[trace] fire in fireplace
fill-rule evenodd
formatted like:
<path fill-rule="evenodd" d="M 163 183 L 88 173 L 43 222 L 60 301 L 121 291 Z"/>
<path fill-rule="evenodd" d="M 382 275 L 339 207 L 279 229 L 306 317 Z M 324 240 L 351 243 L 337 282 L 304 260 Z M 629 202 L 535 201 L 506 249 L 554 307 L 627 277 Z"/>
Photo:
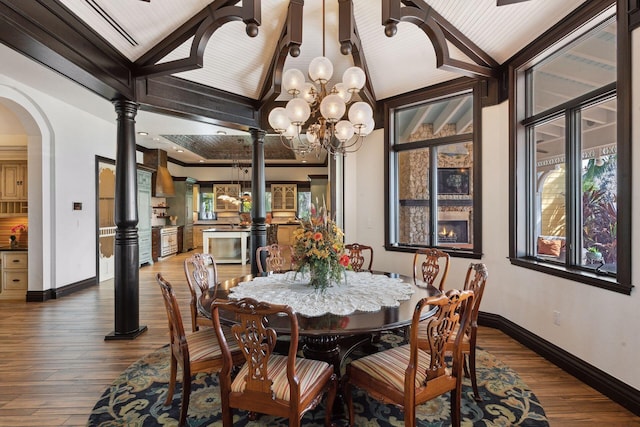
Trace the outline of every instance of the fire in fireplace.
<path fill-rule="evenodd" d="M 468 220 L 440 220 L 438 223 L 438 233 L 437 235 L 439 243 L 469 243 L 468 228 Z"/>

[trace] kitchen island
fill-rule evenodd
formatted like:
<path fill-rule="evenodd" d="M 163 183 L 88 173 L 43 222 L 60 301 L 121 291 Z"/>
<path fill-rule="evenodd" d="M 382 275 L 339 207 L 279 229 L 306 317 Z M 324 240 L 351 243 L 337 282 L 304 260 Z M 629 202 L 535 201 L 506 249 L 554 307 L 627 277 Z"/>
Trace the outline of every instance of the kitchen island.
<path fill-rule="evenodd" d="M 246 264 L 249 258 L 247 250 L 248 246 L 248 240 L 250 237 L 250 227 L 243 227 L 234 226 L 230 227 L 218 227 L 206 229 L 202 232 L 203 240 L 203 253 L 210 253 L 214 258 L 217 263 L 237 263 Z"/>

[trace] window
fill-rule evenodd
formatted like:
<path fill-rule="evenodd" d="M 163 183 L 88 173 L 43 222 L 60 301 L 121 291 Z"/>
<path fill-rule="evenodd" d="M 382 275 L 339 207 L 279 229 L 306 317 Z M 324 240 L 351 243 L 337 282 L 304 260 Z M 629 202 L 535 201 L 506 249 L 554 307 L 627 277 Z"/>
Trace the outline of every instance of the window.
<path fill-rule="evenodd" d="M 455 256 L 479 257 L 481 253 L 480 237 L 479 178 L 478 162 L 479 144 L 476 140 L 479 133 L 479 125 L 476 83 L 464 78 L 441 88 L 428 90 L 418 96 L 408 96 L 389 103 L 389 115 L 391 122 L 388 132 L 388 182 L 387 203 L 388 209 L 387 250 L 412 251 L 422 247 L 437 247 L 445 250 Z"/>
<path fill-rule="evenodd" d="M 542 53 L 534 55 L 520 67 L 514 67 L 516 102 L 512 102 L 518 122 L 512 140 L 515 163 L 513 170 L 514 188 L 527 189 L 512 194 L 516 227 L 512 236 L 512 263 L 622 292 L 630 292 L 629 274 L 626 270 L 629 260 L 620 247 L 630 247 L 629 230 L 622 232 L 617 206 L 630 194 L 618 190 L 618 177 L 629 165 L 618 158 L 619 146 L 631 142 L 619 140 L 619 89 L 617 59 L 619 30 L 614 7 L 607 10 L 595 10 L 589 22 L 571 22 L 580 32 L 565 30 L 570 35 Z"/>

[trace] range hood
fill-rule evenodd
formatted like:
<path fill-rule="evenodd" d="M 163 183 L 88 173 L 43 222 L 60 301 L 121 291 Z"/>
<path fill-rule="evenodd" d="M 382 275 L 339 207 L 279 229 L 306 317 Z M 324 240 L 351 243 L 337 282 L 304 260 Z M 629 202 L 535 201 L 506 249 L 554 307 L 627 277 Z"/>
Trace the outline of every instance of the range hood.
<path fill-rule="evenodd" d="M 151 149 L 144 152 L 143 157 L 143 161 L 145 165 L 155 168 L 156 172 L 152 176 L 152 196 L 157 197 L 171 197 L 175 196 L 175 190 L 172 176 L 170 174 L 167 167 L 167 160 L 168 156 L 166 151 L 158 149 Z"/>

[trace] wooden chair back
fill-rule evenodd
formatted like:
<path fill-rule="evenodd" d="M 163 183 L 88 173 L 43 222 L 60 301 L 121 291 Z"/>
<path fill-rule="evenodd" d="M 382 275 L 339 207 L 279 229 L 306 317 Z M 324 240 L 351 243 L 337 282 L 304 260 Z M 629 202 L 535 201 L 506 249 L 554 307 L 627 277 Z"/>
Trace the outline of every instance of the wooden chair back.
<path fill-rule="evenodd" d="M 467 326 L 470 320 L 470 312 L 464 308 L 472 303 L 474 296 L 472 291 L 459 291 L 454 289 L 448 291 L 443 295 L 423 299 L 417 306 L 413 316 L 410 339 L 411 353 L 410 369 L 414 369 L 418 366 L 416 357 L 418 348 L 427 351 L 430 355 L 430 365 L 427 371 L 427 381 L 446 374 L 445 369 L 447 365 L 445 359 L 447 344 L 457 328 Z M 422 312 L 426 306 L 437 306 L 437 312 L 426 320 L 421 322 Z M 453 372 L 459 371 L 461 356 L 454 354 L 453 363 Z M 420 325 L 428 332 L 422 335 L 418 333 Z M 456 337 L 458 348 L 462 337 Z"/>
<path fill-rule="evenodd" d="M 212 328 L 204 328 L 186 336 L 177 299 L 171 284 L 158 273 L 157 281 L 161 288 L 169 325 L 171 355 L 169 385 L 165 406 L 171 405 L 175 389 L 177 372 L 182 371 L 182 393 L 180 405 L 179 426 L 185 426 L 186 422 L 190 398 L 192 375 L 199 372 L 217 372 L 223 367 L 223 360 L 216 334 Z M 235 346 L 229 349 L 231 363 L 238 363 L 241 356 L 238 348 Z"/>
<path fill-rule="evenodd" d="M 479 308 L 483 295 L 488 276 L 488 271 L 486 265 L 483 263 L 471 263 L 467 270 L 464 286 L 464 290 L 474 291 L 474 297 L 471 315 L 471 320 L 466 331 L 469 337 L 473 331 L 474 336 L 478 328 L 477 321 L 479 313 Z"/>
<path fill-rule="evenodd" d="M 373 255 L 373 248 L 370 246 L 364 245 L 357 243 L 345 244 L 345 249 L 350 260 L 350 265 L 354 271 L 358 272 L 361 271 L 372 271 Z"/>
<path fill-rule="evenodd" d="M 425 282 L 430 285 L 437 286 L 442 292 L 444 289 L 444 285 L 448 274 L 450 257 L 447 252 L 434 248 L 419 249 L 415 252 L 413 264 L 414 268 L 413 275 L 414 282 L 418 280 Z M 439 277 L 437 285 L 435 283 Z"/>
<path fill-rule="evenodd" d="M 302 414 L 318 404 L 323 393 L 329 391 L 325 421 L 326 426 L 331 424 L 331 409 L 336 392 L 337 380 L 331 364 L 310 359 L 300 359 L 296 357 L 298 347 L 299 335 L 297 318 L 290 306 L 265 303 L 249 298 L 238 300 L 215 300 L 212 306 L 212 315 L 214 328 L 218 336 L 223 357 L 223 367 L 220 373 L 220 384 L 224 427 L 232 426 L 231 408 L 236 408 L 258 413 L 264 413 L 289 418 L 290 425 L 299 425 Z M 219 314 L 219 310 L 234 312 L 237 323 L 231 327 L 231 333 L 236 339 L 245 359 L 245 364 L 232 382 L 231 373 L 233 366 L 227 340 L 222 332 Z M 274 329 L 269 327 L 266 317 L 275 314 L 286 315 L 290 324 L 290 344 L 287 356 L 274 354 L 277 335 Z M 314 378 L 306 378 L 311 373 Z"/>
<path fill-rule="evenodd" d="M 190 302 L 190 306 L 192 325 L 192 331 L 198 330 L 200 326 L 211 326 L 211 321 L 199 315 L 197 305 L 197 300 L 203 292 L 207 292 L 211 288 L 217 286 L 218 276 L 217 265 L 212 255 L 203 253 L 195 253 L 184 260 L 184 270 L 191 296 Z"/>
<path fill-rule="evenodd" d="M 184 370 L 185 368 L 185 361 L 188 361 L 188 350 L 182 318 L 176 296 L 170 283 L 165 280 L 159 272 L 157 275 L 157 281 L 160 285 L 167 314 L 170 339 L 170 346 L 173 355 L 180 363 Z M 189 370 L 187 365 L 186 369 Z"/>
<path fill-rule="evenodd" d="M 455 339 L 450 339 L 447 348 L 450 351 L 458 347 L 464 356 L 468 355 L 468 364 L 464 359 L 464 367 L 465 371 L 470 378 L 475 399 L 478 401 L 482 400 L 478 390 L 476 368 L 476 352 L 479 309 L 488 276 L 487 266 L 482 263 L 471 263 L 467 270 L 463 289 L 474 292 L 473 305 L 464 309 L 469 309 L 470 313 L 470 319 L 465 329 L 463 334 L 457 333 Z M 461 341 L 457 343 L 458 336 L 461 336 Z"/>
<path fill-rule="evenodd" d="M 291 245 L 272 244 L 267 246 L 258 247 L 256 251 L 256 261 L 259 274 L 260 273 L 269 272 L 280 273 L 292 270 L 292 261 L 293 249 Z"/>
<path fill-rule="evenodd" d="M 351 362 L 347 367 L 347 377 L 344 382 L 350 425 L 353 425 L 354 417 L 351 387 L 355 386 L 364 390 L 372 397 L 383 402 L 394 404 L 404 409 L 406 426 L 415 426 L 415 407 L 444 393 L 451 391 L 451 417 L 454 426 L 460 426 L 460 415 L 462 380 L 461 355 L 459 350 L 453 351 L 453 364 L 449 370 L 445 357 L 447 343 L 458 327 L 465 328 L 470 318 L 469 310 L 460 309 L 466 304 L 472 304 L 473 291 L 450 290 L 445 294 L 424 298 L 416 304 L 410 330 L 409 344 L 379 352 Z M 421 322 L 427 310 L 435 310 L 434 314 Z M 428 332 L 423 336 L 417 332 L 420 324 Z"/>

